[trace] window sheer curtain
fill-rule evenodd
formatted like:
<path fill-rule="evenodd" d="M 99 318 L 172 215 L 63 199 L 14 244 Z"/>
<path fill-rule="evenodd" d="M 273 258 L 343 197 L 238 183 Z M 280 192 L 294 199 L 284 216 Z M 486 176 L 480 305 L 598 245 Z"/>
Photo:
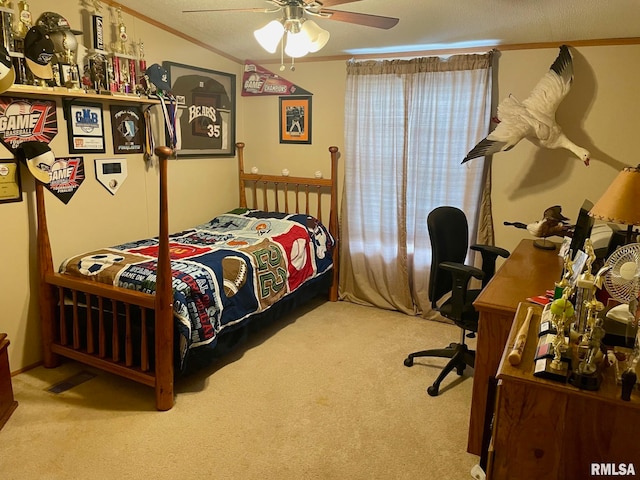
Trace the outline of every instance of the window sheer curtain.
<path fill-rule="evenodd" d="M 445 59 L 434 57 L 407 60 L 348 62 L 345 107 L 345 183 L 342 211 L 340 295 L 343 300 L 435 318 L 428 297 L 428 283 L 431 255 L 426 219 L 432 209 L 442 204 L 460 207 L 467 216 L 472 239 L 477 236 L 479 212 L 489 206 L 485 188 L 484 161 L 479 159 L 461 165 L 461 161 L 478 140 L 488 133 L 491 105 L 491 72 L 492 52 L 482 55 L 458 55 Z M 483 237 L 491 236 L 490 215 L 483 215 Z"/>

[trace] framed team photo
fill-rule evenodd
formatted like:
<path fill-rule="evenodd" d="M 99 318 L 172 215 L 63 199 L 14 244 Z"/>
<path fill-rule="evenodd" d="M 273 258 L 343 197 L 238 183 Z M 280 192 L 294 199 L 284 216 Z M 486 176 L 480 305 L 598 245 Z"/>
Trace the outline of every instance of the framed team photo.
<path fill-rule="evenodd" d="M 311 116 L 312 112 L 311 105 L 311 96 L 301 96 L 297 97 L 280 97 L 280 109 L 279 113 L 280 117 L 280 143 L 286 143 L 311 144 Z"/>

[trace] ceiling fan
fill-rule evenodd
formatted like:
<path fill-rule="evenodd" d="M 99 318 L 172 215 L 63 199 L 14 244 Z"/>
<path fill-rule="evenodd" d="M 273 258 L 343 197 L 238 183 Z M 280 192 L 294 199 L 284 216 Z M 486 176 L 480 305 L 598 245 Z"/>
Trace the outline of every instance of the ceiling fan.
<path fill-rule="evenodd" d="M 305 13 L 323 18 L 372 27 L 384 29 L 389 29 L 395 26 L 399 20 L 398 18 L 329 9 L 324 7 L 335 6 L 355 2 L 361 0 L 325 0 L 321 2 L 317 0 L 265 0 L 274 7 L 264 8 L 217 9 L 183 10 L 183 13 L 216 12 L 250 12 L 273 13 L 283 10 L 285 20 L 299 20 L 303 19 Z"/>

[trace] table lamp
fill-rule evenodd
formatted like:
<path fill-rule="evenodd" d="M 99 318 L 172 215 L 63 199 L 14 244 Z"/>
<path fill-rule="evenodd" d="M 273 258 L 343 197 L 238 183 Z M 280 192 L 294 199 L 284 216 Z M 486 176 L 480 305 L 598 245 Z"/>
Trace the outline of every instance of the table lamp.
<path fill-rule="evenodd" d="M 589 215 L 597 219 L 613 223 L 623 224 L 628 226 L 627 230 L 625 244 L 631 243 L 633 236 L 633 226 L 640 226 L 640 165 L 637 167 L 627 167 L 622 170 L 589 212 Z"/>

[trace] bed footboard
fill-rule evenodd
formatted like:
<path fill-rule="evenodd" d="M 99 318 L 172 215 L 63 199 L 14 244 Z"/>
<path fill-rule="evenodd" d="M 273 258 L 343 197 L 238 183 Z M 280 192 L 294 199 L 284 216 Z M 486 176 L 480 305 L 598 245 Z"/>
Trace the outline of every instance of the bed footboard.
<path fill-rule="evenodd" d="M 75 360 L 153 387 L 156 392 L 156 409 L 167 410 L 174 405 L 174 343 L 173 300 L 168 240 L 167 159 L 173 153 L 168 147 L 158 147 L 155 152 L 160 160 L 160 222 L 156 293 L 152 295 L 59 274 L 54 272 L 46 216 L 43 185 L 36 181 L 37 220 L 38 224 L 39 292 L 44 351 L 44 366 L 50 368 L 58 366 L 61 356 Z"/>
<path fill-rule="evenodd" d="M 56 367 L 63 356 L 155 388 L 157 410 L 170 410 L 174 404 L 174 357 L 175 325 L 173 315 L 172 277 L 169 247 L 167 182 L 167 159 L 174 153 L 167 147 L 159 147 L 154 151 L 159 158 L 160 205 L 159 244 L 155 296 L 54 272 L 46 215 L 43 184 L 36 182 L 37 221 L 38 227 L 39 300 L 41 317 L 45 367 Z M 301 178 L 246 174 L 243 170 L 243 144 L 238 142 L 239 153 L 241 206 L 247 207 L 245 188 L 253 192 L 255 209 L 259 190 L 263 190 L 264 209 L 269 210 L 267 188 L 274 184 L 276 210 L 289 212 L 290 196 L 296 213 L 309 212 L 311 196 L 316 195 L 317 210 L 316 217 L 322 219 L 321 194 L 330 193 L 329 230 L 336 243 L 333 249 L 333 277 L 330 300 L 337 301 L 338 269 L 337 168 L 338 148 L 331 146 L 331 179 Z M 279 199 L 281 195 L 285 211 L 280 208 Z"/>

